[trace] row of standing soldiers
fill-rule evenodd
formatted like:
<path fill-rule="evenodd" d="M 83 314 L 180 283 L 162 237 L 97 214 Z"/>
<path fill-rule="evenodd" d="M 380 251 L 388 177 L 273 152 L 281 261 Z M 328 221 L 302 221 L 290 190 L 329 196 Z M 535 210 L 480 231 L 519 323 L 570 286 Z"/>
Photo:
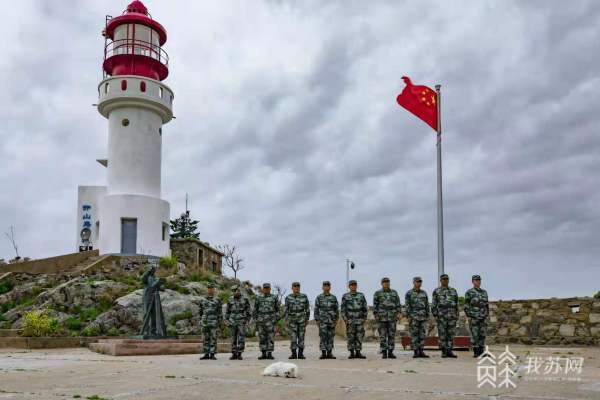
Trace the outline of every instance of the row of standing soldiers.
<path fill-rule="evenodd" d="M 433 291 L 431 307 L 426 292 L 421 289 L 422 281 L 420 277 L 413 278 L 413 287 L 405 294 L 405 313 L 409 320 L 409 328 L 414 358 L 429 358 L 423 351 L 430 311 L 436 320 L 440 348 L 443 358 L 455 358 L 452 348 L 459 314 L 459 302 L 456 290 L 449 286 L 449 276 L 443 273 L 440 277 L 440 286 Z M 368 310 L 364 294 L 357 291 L 357 282 L 352 279 L 349 283 L 349 291 L 343 295 L 340 308 L 336 296 L 330 293 L 331 285 L 329 281 L 324 281 L 322 286 L 323 292 L 315 299 L 314 318 L 319 328 L 321 359 L 336 359 L 333 354 L 335 330 L 340 314 L 346 325 L 347 346 L 351 359 L 364 359 L 362 347 Z M 266 283 L 262 285 L 262 294 L 257 297 L 253 311 L 248 299 L 242 296 L 239 287 L 232 288 L 234 295 L 226 304 L 225 323 L 230 329 L 232 344 L 232 360 L 241 360 L 245 345 L 246 331 L 251 320 L 255 321 L 258 332 L 261 354 L 258 359 L 273 359 L 275 327 L 280 318 L 280 306 L 277 296 L 271 294 L 271 285 Z M 382 288 L 375 292 L 373 300 L 373 313 L 378 325 L 382 358 L 396 358 L 393 352 L 395 347 L 396 325 L 402 314 L 402 306 L 398 293 L 390 287 L 390 278 L 382 278 L 381 283 Z M 310 317 L 310 304 L 307 296 L 300 292 L 300 282 L 293 282 L 292 293 L 285 298 L 284 317 L 290 334 L 291 359 L 304 359 L 304 342 L 306 326 Z M 484 351 L 489 309 L 487 292 L 480 287 L 481 279 L 479 275 L 472 275 L 473 287 L 465 293 L 464 309 L 469 321 L 474 357 L 480 356 Z M 200 308 L 205 354 L 201 359 L 215 359 L 218 329 L 222 318 L 222 303 L 214 294 L 214 285 L 209 285 L 207 297 L 202 300 Z"/>

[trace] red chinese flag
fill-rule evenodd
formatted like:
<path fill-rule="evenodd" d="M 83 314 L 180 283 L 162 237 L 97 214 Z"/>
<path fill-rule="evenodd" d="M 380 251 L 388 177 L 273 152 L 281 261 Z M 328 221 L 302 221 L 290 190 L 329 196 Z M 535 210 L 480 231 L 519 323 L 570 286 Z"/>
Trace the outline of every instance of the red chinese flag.
<path fill-rule="evenodd" d="M 438 127 L 437 102 L 437 93 L 429 87 L 422 85 L 413 85 L 409 77 L 404 76 L 402 78 L 406 85 L 402 92 L 397 97 L 398 104 L 406 109 L 425 122 L 435 130 L 437 131 Z"/>

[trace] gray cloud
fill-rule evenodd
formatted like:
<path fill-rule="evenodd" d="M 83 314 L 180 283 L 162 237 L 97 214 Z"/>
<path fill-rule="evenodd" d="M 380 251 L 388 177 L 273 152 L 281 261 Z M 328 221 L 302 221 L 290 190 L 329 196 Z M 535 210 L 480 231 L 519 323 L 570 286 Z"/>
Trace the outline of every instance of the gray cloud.
<path fill-rule="evenodd" d="M 213 2 L 146 2 L 151 12 L 170 31 L 166 48 L 171 58 L 171 74 L 166 83 L 174 89 L 176 119 L 163 129 L 163 196 L 171 202 L 173 217 L 182 211 L 184 194 L 188 192 L 205 241 L 237 244 L 248 265 L 241 278 L 282 283 L 302 280 L 310 296 L 317 294 L 322 279 L 331 279 L 338 294 L 343 291 L 345 257 L 354 258 L 358 267 L 353 275 L 370 294 L 384 274 L 390 276 L 398 289 L 407 289 L 412 275 L 423 275 L 428 290 L 433 288 L 436 274 L 435 137 L 428 127 L 394 104 L 405 74 L 421 85 L 443 84 L 444 174 L 447 270 L 459 290 L 467 289 L 471 273 L 481 273 L 493 299 L 588 295 L 599 289 L 600 223 L 599 139 L 600 80 L 599 3 L 581 0 L 566 7 L 560 1 L 403 2 L 315 1 Z M 112 1 L 52 2 L 25 0 L 7 10 L 1 34 L 7 45 L 0 66 L 1 86 L 0 107 L 0 229 L 15 224 L 22 254 L 40 258 L 73 250 L 77 184 L 104 183 L 104 170 L 93 161 L 106 153 L 106 121 L 90 106 L 96 101 L 103 42 L 100 33 L 106 12 L 116 16 L 126 6 Z M 11 248 L 6 240 L 0 240 L 0 256 L 11 257 Z"/>

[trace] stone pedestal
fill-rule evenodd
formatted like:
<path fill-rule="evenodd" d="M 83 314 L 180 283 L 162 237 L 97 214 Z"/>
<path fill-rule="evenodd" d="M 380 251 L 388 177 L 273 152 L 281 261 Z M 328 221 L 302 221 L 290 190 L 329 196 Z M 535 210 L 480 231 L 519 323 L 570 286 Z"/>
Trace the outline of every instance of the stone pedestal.
<path fill-rule="evenodd" d="M 190 354 L 202 354 L 202 341 L 195 339 L 148 339 L 144 340 L 136 339 L 102 339 L 95 343 L 91 343 L 88 348 L 95 352 L 115 356 L 165 355 Z M 227 353 L 231 351 L 230 343 L 218 343 L 217 352 L 222 353 Z"/>

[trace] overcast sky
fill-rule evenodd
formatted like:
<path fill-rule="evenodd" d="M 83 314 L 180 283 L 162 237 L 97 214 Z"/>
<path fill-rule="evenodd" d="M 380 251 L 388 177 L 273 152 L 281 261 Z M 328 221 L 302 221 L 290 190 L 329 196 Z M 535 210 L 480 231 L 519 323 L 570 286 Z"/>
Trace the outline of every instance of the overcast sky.
<path fill-rule="evenodd" d="M 236 244 L 247 266 L 239 275 L 256 283 L 268 281 L 286 286 L 298 279 L 311 297 L 319 292 L 322 279 L 331 280 L 335 294 L 343 293 L 346 257 L 353 259 L 358 267 L 352 274 L 370 300 L 382 276 L 390 276 L 393 286 L 404 294 L 414 275 L 421 275 L 428 292 L 437 285 L 435 134 L 429 127 L 396 105 L 395 98 L 404 86 L 401 77 L 408 74 L 415 84 L 442 85 L 446 271 L 460 293 L 469 287 L 471 274 L 480 273 L 492 299 L 505 299 L 591 295 L 600 289 L 600 1 L 349 1 L 145 1 L 150 13 L 167 28 L 170 75 L 166 82 L 175 91 L 175 119 L 163 128 L 163 197 L 171 203 L 172 218 L 183 212 L 185 193 L 190 193 L 192 215 L 200 221 L 201 238 L 213 244 Z M 94 160 L 107 157 L 107 122 L 95 109 L 104 42 L 100 34 L 106 14 L 119 15 L 128 1 L 21 0 L 3 8 L 0 104 L 0 231 L 14 225 L 21 255 L 40 258 L 74 251 L 77 185 L 105 184 L 106 170 Z M 0 258 L 14 257 L 9 241 L 0 237 Z"/>

